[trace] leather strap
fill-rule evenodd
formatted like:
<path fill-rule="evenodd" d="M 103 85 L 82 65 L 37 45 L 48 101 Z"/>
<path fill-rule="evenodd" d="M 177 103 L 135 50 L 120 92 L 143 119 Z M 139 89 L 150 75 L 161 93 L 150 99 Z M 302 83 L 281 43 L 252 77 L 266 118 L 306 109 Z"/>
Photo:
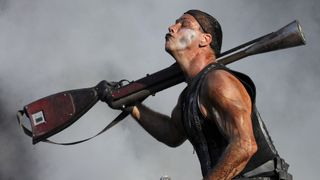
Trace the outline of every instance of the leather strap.
<path fill-rule="evenodd" d="M 42 141 L 47 143 L 59 145 L 73 145 L 77 144 L 82 143 L 96 137 L 101 134 L 103 133 L 115 125 L 126 117 L 130 114 L 128 111 L 122 111 L 118 116 L 103 129 L 95 135 L 91 137 L 81 140 L 78 141 L 65 143 L 55 142 L 47 139 L 43 140 Z M 32 137 L 32 132 L 28 128 L 23 125 L 22 121 L 21 121 L 25 113 L 23 110 L 19 110 L 17 113 L 17 119 L 20 126 L 24 132 L 24 133 L 30 137 Z"/>

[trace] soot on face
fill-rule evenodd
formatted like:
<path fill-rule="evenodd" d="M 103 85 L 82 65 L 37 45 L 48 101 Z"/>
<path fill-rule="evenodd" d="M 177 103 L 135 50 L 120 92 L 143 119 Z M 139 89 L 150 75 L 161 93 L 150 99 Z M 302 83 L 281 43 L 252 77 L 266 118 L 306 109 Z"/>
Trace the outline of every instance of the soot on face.
<path fill-rule="evenodd" d="M 178 43 L 177 45 L 178 49 L 182 50 L 189 46 L 196 37 L 196 34 L 194 30 L 188 29 L 185 29 L 181 30 L 182 35 L 180 39 L 179 38 Z"/>

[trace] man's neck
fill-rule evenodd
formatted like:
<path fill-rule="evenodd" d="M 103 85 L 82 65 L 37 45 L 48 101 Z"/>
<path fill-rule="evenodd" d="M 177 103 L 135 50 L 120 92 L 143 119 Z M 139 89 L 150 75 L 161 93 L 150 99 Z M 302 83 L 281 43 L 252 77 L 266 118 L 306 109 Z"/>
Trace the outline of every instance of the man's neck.
<path fill-rule="evenodd" d="M 215 62 L 216 60 L 215 56 L 211 53 L 207 52 L 195 52 L 191 53 L 182 53 L 180 54 L 175 56 L 176 62 L 177 62 L 184 73 L 185 76 L 187 80 L 190 79 L 194 78 L 197 74 L 209 64 Z"/>

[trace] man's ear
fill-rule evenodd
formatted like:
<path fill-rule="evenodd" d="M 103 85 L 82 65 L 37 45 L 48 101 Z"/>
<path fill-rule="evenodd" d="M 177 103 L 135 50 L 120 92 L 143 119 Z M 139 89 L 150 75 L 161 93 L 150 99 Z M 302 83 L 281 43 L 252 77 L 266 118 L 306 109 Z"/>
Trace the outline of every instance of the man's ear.
<path fill-rule="evenodd" d="M 211 41 L 212 43 L 212 36 L 211 35 L 207 33 L 203 33 L 201 36 L 201 38 L 199 46 L 202 47 L 210 45 L 208 46 L 210 46 Z"/>

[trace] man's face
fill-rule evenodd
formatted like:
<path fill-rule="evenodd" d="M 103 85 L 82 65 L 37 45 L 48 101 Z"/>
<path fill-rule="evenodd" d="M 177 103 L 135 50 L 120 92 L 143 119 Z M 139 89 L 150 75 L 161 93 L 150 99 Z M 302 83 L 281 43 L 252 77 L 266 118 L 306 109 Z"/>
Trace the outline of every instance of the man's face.
<path fill-rule="evenodd" d="M 199 41 L 199 37 L 202 33 L 201 27 L 200 26 L 194 17 L 188 14 L 183 14 L 180 18 L 176 20 L 175 24 L 171 25 L 168 29 L 170 31 L 166 34 L 165 39 L 166 39 L 165 44 L 165 48 L 167 52 L 171 54 L 176 51 L 179 51 L 188 49 L 197 48 L 198 46 Z"/>

